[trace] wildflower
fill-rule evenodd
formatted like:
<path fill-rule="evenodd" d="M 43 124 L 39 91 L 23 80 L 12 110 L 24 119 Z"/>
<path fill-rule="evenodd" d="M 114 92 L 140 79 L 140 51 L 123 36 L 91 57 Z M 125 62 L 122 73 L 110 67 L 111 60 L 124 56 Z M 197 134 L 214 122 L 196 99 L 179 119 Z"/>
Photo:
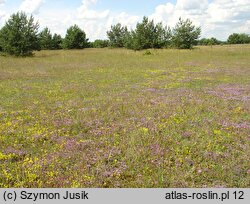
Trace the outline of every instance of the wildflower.
<path fill-rule="evenodd" d="M 202 170 L 200 168 L 197 172 L 200 174 L 201 172 L 202 174 Z"/>
<path fill-rule="evenodd" d="M 219 130 L 215 130 L 212 132 L 216 135 L 221 135 L 221 131 Z"/>
<path fill-rule="evenodd" d="M 234 113 L 240 113 L 242 109 L 241 107 L 237 107 L 234 111 L 236 112 Z"/>
<path fill-rule="evenodd" d="M 149 133 L 149 129 L 144 127 L 142 128 L 140 128 L 140 132 L 142 132 L 144 134 L 148 134 Z"/>

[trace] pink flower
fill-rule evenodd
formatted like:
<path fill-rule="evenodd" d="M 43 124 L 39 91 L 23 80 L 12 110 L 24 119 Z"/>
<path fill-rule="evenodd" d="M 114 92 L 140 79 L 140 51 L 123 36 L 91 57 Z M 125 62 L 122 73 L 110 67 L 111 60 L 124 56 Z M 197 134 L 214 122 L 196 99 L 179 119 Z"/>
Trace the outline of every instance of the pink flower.
<path fill-rule="evenodd" d="M 201 172 L 202 174 L 202 170 L 200 168 L 197 172 L 200 174 Z"/>

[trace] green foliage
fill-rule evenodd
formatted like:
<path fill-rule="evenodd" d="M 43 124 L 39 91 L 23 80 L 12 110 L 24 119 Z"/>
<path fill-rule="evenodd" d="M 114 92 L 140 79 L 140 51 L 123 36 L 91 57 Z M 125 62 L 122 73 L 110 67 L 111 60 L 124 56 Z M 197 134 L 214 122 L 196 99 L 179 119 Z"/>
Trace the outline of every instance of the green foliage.
<path fill-rule="evenodd" d="M 98 39 L 93 42 L 91 47 L 96 48 L 104 48 L 109 46 L 109 41 L 107 40 L 102 40 Z"/>
<path fill-rule="evenodd" d="M 61 36 L 62 35 L 54 34 L 52 40 L 52 49 L 55 50 L 62 49 L 62 44 L 63 40 Z"/>
<path fill-rule="evenodd" d="M 39 48 L 38 32 L 39 24 L 34 22 L 34 20 L 33 16 L 27 17 L 27 15 L 26 14 L 22 12 L 18 12 L 18 13 L 11 15 L 10 19 L 6 22 L 3 28 L 1 29 L 0 34 L 0 47 L 2 47 L 3 52 L 4 52 L 11 55 L 20 56 L 26 56 L 31 55 L 34 50 L 38 50 Z"/>
<path fill-rule="evenodd" d="M 107 35 L 110 42 L 110 46 L 113 47 L 124 47 L 125 45 L 126 40 L 126 36 L 127 32 L 128 32 L 127 27 L 124 27 L 119 23 L 113 26 L 111 26 L 111 30 L 107 32 Z"/>
<path fill-rule="evenodd" d="M 196 28 L 189 19 L 185 20 L 179 18 L 179 22 L 178 22 L 173 30 L 173 34 L 172 39 L 173 46 L 179 49 L 190 49 L 195 45 L 196 45 L 198 39 L 201 33 L 201 31 L 200 27 Z"/>
<path fill-rule="evenodd" d="M 40 48 L 43 50 L 48 50 L 52 49 L 52 35 L 49 29 L 46 27 L 39 35 Z"/>
<path fill-rule="evenodd" d="M 86 39 L 86 35 L 84 31 L 80 29 L 77 25 L 73 25 L 75 26 L 71 26 L 67 31 L 65 38 L 63 42 L 63 48 L 66 49 L 82 49 L 87 47 L 88 45 L 88 39 Z"/>
<path fill-rule="evenodd" d="M 51 34 L 49 29 L 46 27 L 39 35 L 40 48 L 43 50 L 57 50 L 62 48 L 62 37 L 60 35 L 56 34 L 55 33 L 52 38 L 52 35 L 53 34 Z"/>
<path fill-rule="evenodd" d="M 150 21 L 147 17 L 144 17 L 141 23 L 138 23 L 135 30 L 130 32 L 131 33 L 127 33 L 125 46 L 130 49 L 137 50 L 147 49 L 152 48 L 161 48 L 166 47 L 169 43 L 170 38 L 171 34 L 171 30 L 167 27 L 163 27 L 162 23 L 155 24 L 153 20 Z"/>
<path fill-rule="evenodd" d="M 157 23 L 155 27 L 154 38 L 154 46 L 152 47 L 157 48 L 169 47 L 170 45 L 170 40 L 172 35 L 170 27 L 167 27 L 167 26 L 164 28 L 162 23 L 158 23 L 158 25 Z"/>
<path fill-rule="evenodd" d="M 238 33 L 235 33 L 231 34 L 228 38 L 227 42 L 230 44 L 246 44 L 250 43 L 250 36 L 247 34 L 243 33 L 239 34 Z"/>
<path fill-rule="evenodd" d="M 135 47 L 134 44 L 134 40 L 133 35 L 134 37 L 134 31 L 132 30 L 133 31 L 128 32 L 130 31 L 127 31 L 125 37 L 124 38 L 125 44 L 124 42 L 124 47 L 128 49 L 133 49 Z"/>
<path fill-rule="evenodd" d="M 209 38 L 203 38 L 200 40 L 199 40 L 198 44 L 201 45 L 219 45 L 223 43 L 223 42 L 220 41 L 213 37 L 211 38 L 207 39 Z"/>
<path fill-rule="evenodd" d="M 135 31 L 134 31 L 132 36 L 133 36 L 134 45 L 133 49 L 138 50 L 146 49 L 154 47 L 155 33 L 156 35 L 154 22 L 153 20 L 151 21 L 146 17 L 144 17 L 142 22 L 137 24 Z"/>
<path fill-rule="evenodd" d="M 137 23 L 136 29 L 129 32 L 126 27 L 122 27 L 120 23 L 116 25 L 111 27 L 111 31 L 107 33 L 112 47 L 125 47 L 129 49 L 138 50 L 148 49 L 153 48 L 160 48 L 169 47 L 172 43 L 176 47 L 182 49 L 190 49 L 196 44 L 201 32 L 201 28 L 196 28 L 189 19 L 185 20 L 180 19 L 173 31 L 173 34 L 169 27 L 164 27 L 162 23 L 155 24 L 153 20 L 149 20 L 145 15 L 141 23 Z"/>

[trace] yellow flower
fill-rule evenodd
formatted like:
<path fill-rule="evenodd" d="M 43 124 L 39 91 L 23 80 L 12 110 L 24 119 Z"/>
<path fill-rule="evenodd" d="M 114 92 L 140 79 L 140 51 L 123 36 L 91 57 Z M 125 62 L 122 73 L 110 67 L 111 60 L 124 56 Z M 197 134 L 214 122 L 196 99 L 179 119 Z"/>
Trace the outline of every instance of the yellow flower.
<path fill-rule="evenodd" d="M 12 158 L 16 155 L 14 154 L 10 154 L 6 155 L 0 152 L 0 160 L 7 160 Z"/>
<path fill-rule="evenodd" d="M 53 172 L 47 172 L 47 175 L 50 177 L 54 177 L 55 175 L 55 173 Z"/>
<path fill-rule="evenodd" d="M 215 130 L 212 132 L 216 135 L 221 135 L 221 131 L 219 130 Z"/>
<path fill-rule="evenodd" d="M 236 113 L 240 113 L 242 111 L 242 107 L 238 107 L 233 111 Z"/>
<path fill-rule="evenodd" d="M 145 127 L 141 127 L 143 128 L 140 128 L 140 132 L 142 132 L 144 134 L 148 134 L 149 133 L 149 129 Z"/>

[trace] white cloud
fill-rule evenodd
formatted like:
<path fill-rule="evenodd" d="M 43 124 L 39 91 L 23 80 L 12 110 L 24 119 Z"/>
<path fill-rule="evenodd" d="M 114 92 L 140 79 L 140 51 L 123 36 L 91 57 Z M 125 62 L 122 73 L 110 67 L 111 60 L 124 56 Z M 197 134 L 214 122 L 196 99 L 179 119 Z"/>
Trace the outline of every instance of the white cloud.
<path fill-rule="evenodd" d="M 30 14 L 36 14 L 40 11 L 39 10 L 44 3 L 45 3 L 45 0 L 23 0 L 22 4 L 20 5 L 19 10 L 22 11 L 26 12 Z"/>
<path fill-rule="evenodd" d="M 109 30 L 107 23 L 111 17 L 108 14 L 108 16 L 101 14 L 104 12 L 99 12 L 91 9 L 90 11 L 89 7 L 93 4 L 97 2 L 95 1 L 83 1 L 82 5 L 76 10 L 64 9 L 66 10 L 59 10 L 55 12 L 52 8 L 52 10 L 46 10 L 46 13 L 39 13 L 41 14 L 35 16 L 39 21 L 41 29 L 47 26 L 49 27 L 52 33 L 58 33 L 62 35 L 63 37 L 66 33 L 66 30 L 71 26 L 75 24 L 76 24 L 82 29 L 86 32 L 88 38 L 92 40 L 94 40 L 98 38 L 102 38 L 100 39 L 106 38 L 106 32 L 108 28 Z M 79 11 L 79 8 L 82 8 L 82 6 L 85 6 L 85 14 L 80 13 L 75 11 Z"/>
<path fill-rule="evenodd" d="M 183 10 L 203 10 L 207 8 L 208 2 L 207 0 L 177 0 L 176 7 L 176 9 Z"/>
<path fill-rule="evenodd" d="M 168 3 L 165 5 L 160 5 L 155 8 L 155 12 L 149 17 L 151 18 L 157 21 L 157 22 L 166 21 L 166 19 L 169 19 L 172 15 L 173 17 L 173 13 L 175 9 L 175 5 L 172 4 L 172 3 Z"/>
<path fill-rule="evenodd" d="M 214 36 L 220 39 L 225 40 L 230 33 L 235 32 L 245 32 L 250 33 L 249 21 L 250 17 L 250 0 L 215 0 L 211 2 L 207 0 L 177 0 L 176 4 L 168 3 L 164 5 L 157 6 L 154 12 L 149 18 L 153 19 L 158 22 L 163 21 L 166 25 L 174 26 L 178 20 L 179 17 L 188 18 L 192 20 L 196 26 L 201 26 L 203 33 L 202 32 L 203 37 L 210 37 Z"/>
<path fill-rule="evenodd" d="M 3 20 L 6 14 L 7 13 L 3 10 L 2 9 L 3 4 L 4 6 L 5 0 L 0 0 L 0 27 L 3 23 Z"/>
<path fill-rule="evenodd" d="M 4 12 L 0 10 L 0 20 L 4 17 L 5 13 Z"/>
<path fill-rule="evenodd" d="M 92 4 L 96 4 L 97 2 L 97 0 L 82 0 L 82 6 L 85 6 L 87 8 Z"/>
<path fill-rule="evenodd" d="M 79 11 L 79 18 L 84 19 L 90 20 L 94 20 L 106 18 L 109 16 L 109 10 L 105 10 L 105 11 L 99 13 L 99 12 L 92 10 L 85 10 L 81 8 L 77 11 Z"/>
<path fill-rule="evenodd" d="M 81 5 L 77 10 L 77 15 L 71 15 L 71 19 L 72 23 L 77 24 L 85 31 L 87 35 L 90 40 L 101 39 L 105 39 L 106 37 L 106 32 L 110 29 L 111 25 L 118 23 L 120 23 L 129 27 L 130 28 L 134 27 L 134 26 L 139 19 L 139 17 L 138 16 L 130 15 L 124 12 L 123 12 L 116 14 L 112 13 L 108 10 L 100 11 L 92 9 L 91 6 L 92 6 L 98 3 L 98 1 L 96 0 L 83 0 Z"/>
<path fill-rule="evenodd" d="M 83 0 L 82 3 L 82 5 L 77 9 L 78 11 L 78 17 L 82 19 L 90 20 L 94 20 L 106 18 L 108 17 L 110 12 L 109 10 L 101 11 L 101 12 L 93 10 L 89 8 L 92 4 L 96 4 L 97 2 L 97 0 Z"/>
<path fill-rule="evenodd" d="M 40 27 L 40 29 L 42 29 L 48 26 L 52 33 L 57 33 L 63 35 L 65 34 L 68 27 L 74 24 L 74 14 L 69 10 L 59 10 L 55 12 L 54 10 L 48 10 L 50 9 L 46 10 L 46 13 L 42 13 L 42 12 L 35 16 L 35 19 L 39 21 Z"/>
<path fill-rule="evenodd" d="M 140 20 L 140 17 L 139 16 L 131 15 L 125 12 L 122 12 L 122 13 L 115 15 L 114 15 L 111 17 L 110 17 L 108 22 L 107 23 L 109 26 L 110 27 L 115 24 L 120 23 L 124 26 L 126 26 L 131 29 L 131 28 L 135 27 L 136 23 Z"/>
<path fill-rule="evenodd" d="M 250 0 L 224 0 L 220 1 L 216 0 L 210 4 L 207 11 L 209 15 L 209 19 L 208 20 L 209 22 L 220 23 L 230 23 L 235 20 L 236 21 L 245 20 L 249 19 L 250 15 Z"/>

